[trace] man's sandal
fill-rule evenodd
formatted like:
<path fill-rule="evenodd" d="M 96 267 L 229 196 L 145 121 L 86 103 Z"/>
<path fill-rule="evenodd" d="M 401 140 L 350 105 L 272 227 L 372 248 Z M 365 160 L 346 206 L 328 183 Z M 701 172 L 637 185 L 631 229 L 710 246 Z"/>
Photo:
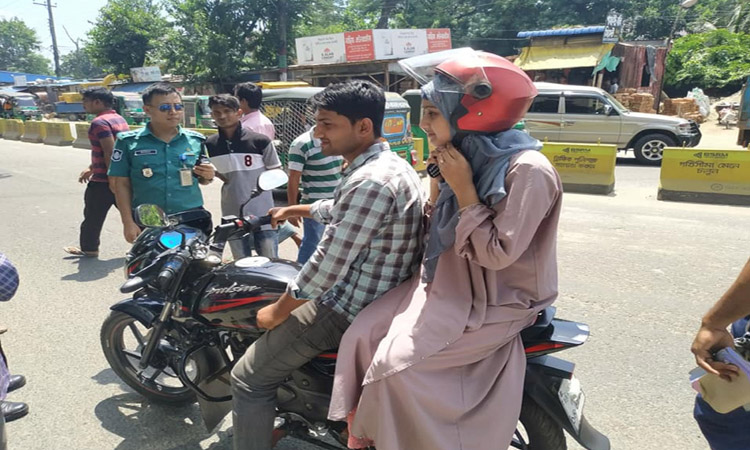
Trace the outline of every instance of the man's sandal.
<path fill-rule="evenodd" d="M 64 247 L 64 251 L 69 254 L 76 256 L 87 257 L 98 257 L 99 253 L 98 251 L 82 251 L 79 247 L 75 246 L 68 246 Z"/>

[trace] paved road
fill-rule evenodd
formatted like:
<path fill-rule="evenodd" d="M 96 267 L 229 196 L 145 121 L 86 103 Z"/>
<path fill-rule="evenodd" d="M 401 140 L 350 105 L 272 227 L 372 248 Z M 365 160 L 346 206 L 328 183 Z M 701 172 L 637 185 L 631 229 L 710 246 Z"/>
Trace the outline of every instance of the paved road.
<path fill-rule="evenodd" d="M 730 283 L 748 256 L 750 208 L 657 202 L 658 168 L 634 166 L 627 158 L 618 163 L 616 196 L 565 195 L 559 247 L 561 296 L 558 302 L 559 316 L 588 323 L 592 329 L 592 339 L 582 348 L 566 352 L 565 357 L 577 364 L 576 372 L 587 394 L 586 412 L 591 422 L 611 437 L 614 449 L 680 448 L 686 450 L 707 448 L 691 418 L 692 396 L 686 374 L 694 366 L 688 348 L 700 316 Z M 202 429 L 197 407 L 168 408 L 146 403 L 126 388 L 107 366 L 99 345 L 99 327 L 111 304 L 122 297 L 116 290 L 122 280 L 122 256 L 127 249 L 115 212 L 110 215 L 105 227 L 100 259 L 82 260 L 65 257 L 60 248 L 76 243 L 84 188 L 76 183 L 77 172 L 87 164 L 87 151 L 0 140 L 0 248 L 20 267 L 22 285 L 16 298 L 0 307 L 3 322 L 12 330 L 2 338 L 14 372 L 27 375 L 30 384 L 9 398 L 29 402 L 32 413 L 25 419 L 9 424 L 11 448 L 33 449 L 228 449 L 227 425 L 217 434 L 209 435 Z M 206 189 L 207 206 L 218 215 L 219 183 Z M 311 448 L 307 445 L 285 440 L 279 446 L 282 450 Z M 290 243 L 281 248 L 287 258 L 295 253 Z"/>

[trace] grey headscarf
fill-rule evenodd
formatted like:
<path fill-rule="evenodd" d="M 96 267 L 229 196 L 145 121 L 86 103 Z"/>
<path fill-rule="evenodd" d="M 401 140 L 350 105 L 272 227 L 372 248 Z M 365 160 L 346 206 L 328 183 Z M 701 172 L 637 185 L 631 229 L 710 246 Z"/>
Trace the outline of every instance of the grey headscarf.
<path fill-rule="evenodd" d="M 522 150 L 539 150 L 543 147 L 540 142 L 521 131 L 512 129 L 491 135 L 467 134 L 461 141 L 459 150 L 468 161 L 472 169 L 474 182 L 480 199 L 486 206 L 494 206 L 506 196 L 505 179 L 511 157 Z M 438 259 L 442 252 L 453 247 L 455 240 L 459 209 L 456 197 L 449 185 L 443 181 L 440 185 L 440 192 L 432 214 L 430 230 L 424 260 L 423 281 L 429 282 L 433 280 Z M 437 74 L 432 81 L 421 88 L 423 97 L 435 104 L 445 118 L 450 118 L 452 113 L 459 105 L 461 96 L 459 87 L 453 82 Z M 455 136 L 457 132 L 451 125 L 451 135 Z"/>

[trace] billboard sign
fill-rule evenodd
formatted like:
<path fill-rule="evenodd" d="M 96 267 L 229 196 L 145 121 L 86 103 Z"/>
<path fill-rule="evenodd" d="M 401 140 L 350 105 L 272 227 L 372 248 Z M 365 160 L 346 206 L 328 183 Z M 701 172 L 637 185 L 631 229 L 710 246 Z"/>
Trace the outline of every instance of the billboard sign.
<path fill-rule="evenodd" d="M 296 39 L 297 65 L 311 65 L 335 63 L 401 59 L 449 49 L 452 49 L 450 29 L 375 29 L 300 38 Z"/>
<path fill-rule="evenodd" d="M 135 83 L 142 82 L 157 82 L 161 81 L 161 74 L 159 66 L 150 66 L 148 67 L 138 67 L 130 69 L 132 81 Z"/>

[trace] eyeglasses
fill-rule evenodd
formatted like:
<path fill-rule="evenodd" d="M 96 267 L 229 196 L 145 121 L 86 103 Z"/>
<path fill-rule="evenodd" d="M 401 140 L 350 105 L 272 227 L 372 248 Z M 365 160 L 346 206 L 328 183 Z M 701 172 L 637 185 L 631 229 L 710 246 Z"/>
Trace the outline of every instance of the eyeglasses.
<path fill-rule="evenodd" d="M 158 110 L 165 113 L 170 111 L 170 110 L 174 109 L 174 111 L 179 112 L 183 110 L 184 109 L 184 105 L 180 103 L 170 104 L 166 103 L 158 105 Z"/>

